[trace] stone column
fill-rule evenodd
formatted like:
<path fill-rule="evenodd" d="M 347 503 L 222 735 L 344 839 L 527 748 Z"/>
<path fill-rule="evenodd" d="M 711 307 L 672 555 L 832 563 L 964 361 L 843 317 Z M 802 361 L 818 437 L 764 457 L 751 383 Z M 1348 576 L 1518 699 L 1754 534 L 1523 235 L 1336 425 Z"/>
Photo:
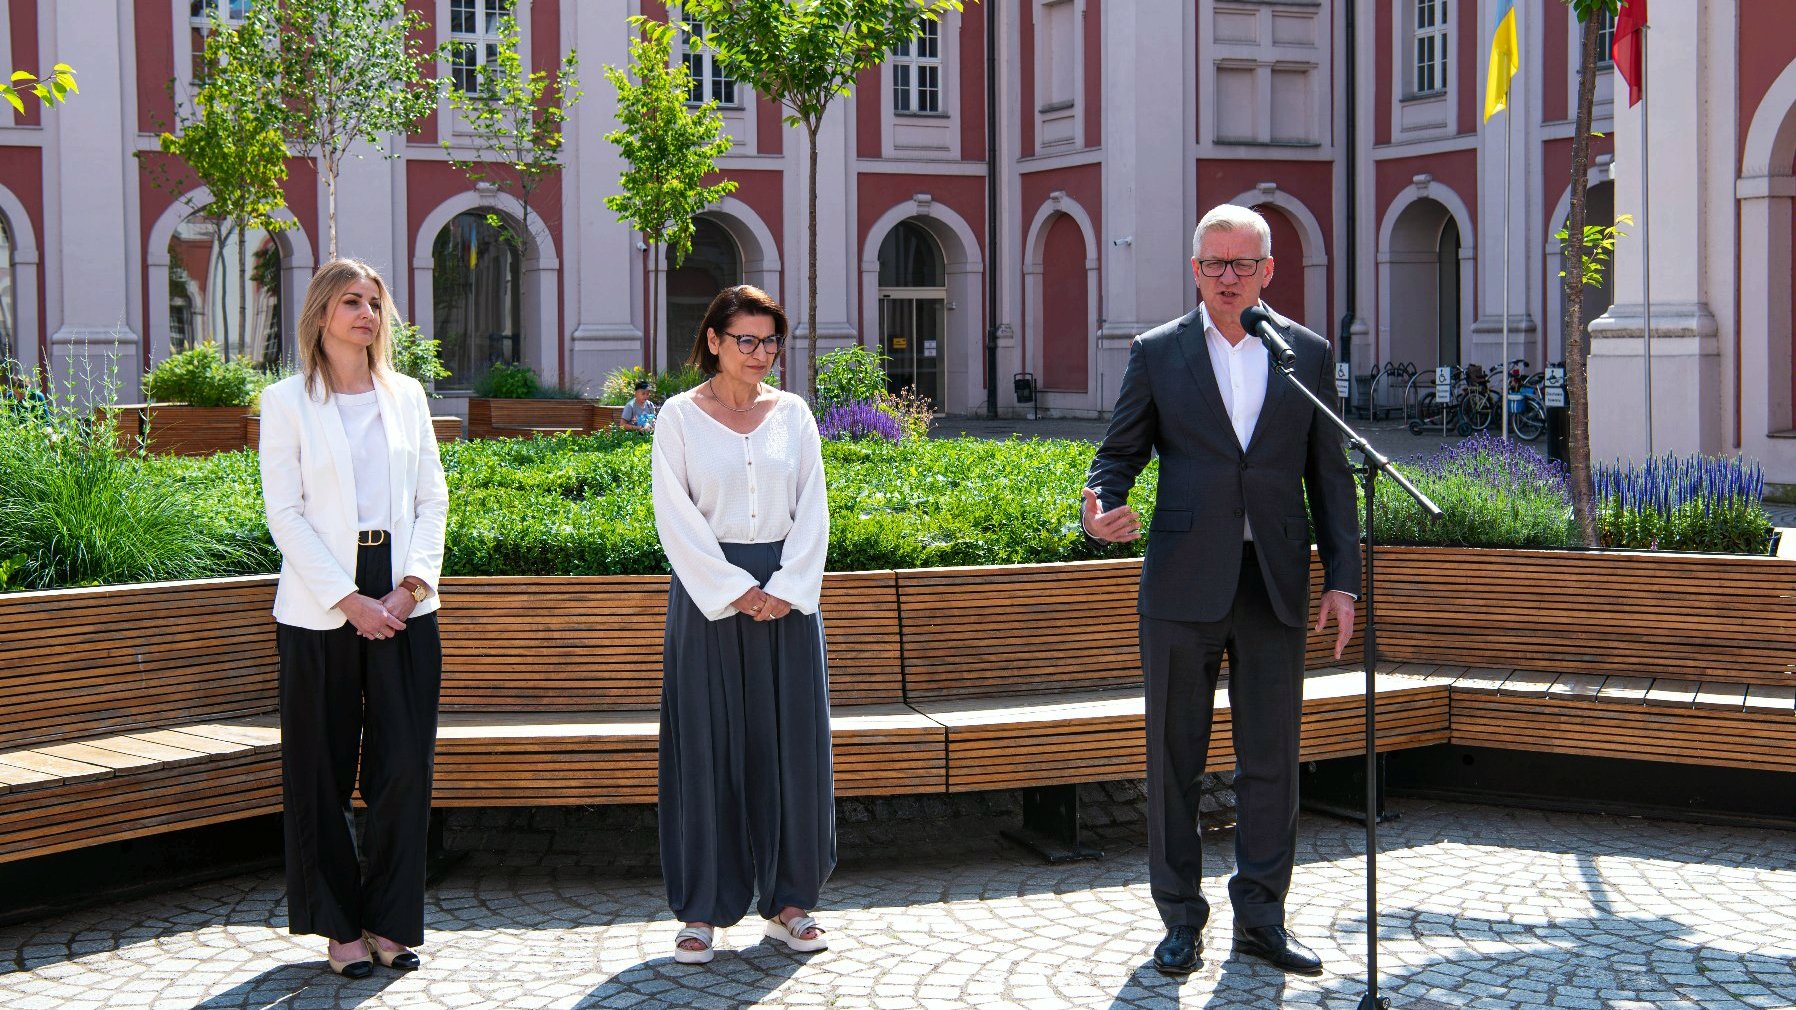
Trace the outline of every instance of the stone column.
<path fill-rule="evenodd" d="M 1617 245 L 1614 261 L 1615 301 L 1607 313 L 1590 323 L 1590 435 L 1593 461 L 1642 456 L 1646 451 L 1645 316 L 1642 270 L 1645 241 L 1651 242 L 1652 442 L 1657 453 L 1719 452 L 1723 447 L 1722 359 L 1717 318 L 1710 306 L 1718 299 L 1731 302 L 1735 275 L 1731 247 L 1713 242 L 1705 209 L 1712 185 L 1732 186 L 1731 171 L 1717 177 L 1711 165 L 1713 151 L 1732 148 L 1731 116 L 1716 113 L 1735 107 L 1731 69 L 1711 68 L 1706 50 L 1717 41 L 1703 5 L 1666 4 L 1654 11 L 1649 37 L 1647 95 L 1640 104 L 1628 109 L 1619 77 L 1615 121 L 1615 212 L 1632 214 L 1637 223 Z M 1642 112 L 1649 114 L 1652 139 L 1650 203 L 1643 197 L 1641 182 Z M 1646 240 L 1641 239 L 1642 212 L 1650 214 Z"/>

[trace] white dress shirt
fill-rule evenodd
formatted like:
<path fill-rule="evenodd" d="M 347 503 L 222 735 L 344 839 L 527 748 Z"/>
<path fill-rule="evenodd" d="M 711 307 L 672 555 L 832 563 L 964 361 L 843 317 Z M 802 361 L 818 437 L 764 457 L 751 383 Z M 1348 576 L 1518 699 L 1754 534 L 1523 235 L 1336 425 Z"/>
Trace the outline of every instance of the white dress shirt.
<path fill-rule="evenodd" d="M 747 435 L 732 430 L 704 411 L 687 392 L 669 398 L 659 411 L 652 448 L 652 492 L 657 530 L 672 570 L 701 612 L 712 621 L 736 614 L 733 601 L 756 586 L 807 615 L 817 611 L 828 544 L 829 516 L 818 429 L 806 402 L 785 391 L 756 429 Z M 720 544 L 783 542 L 780 567 L 763 587 L 749 572 L 727 561 Z"/>
<path fill-rule="evenodd" d="M 1263 344 L 1250 333 L 1233 345 L 1212 322 L 1206 306 L 1200 306 L 1200 318 L 1203 323 L 1209 357 L 1220 393 L 1239 444 L 1244 451 L 1250 443 L 1265 401 L 1270 372 L 1270 357 Z M 1250 523 L 1244 518 L 1244 540 L 1253 541 Z"/>

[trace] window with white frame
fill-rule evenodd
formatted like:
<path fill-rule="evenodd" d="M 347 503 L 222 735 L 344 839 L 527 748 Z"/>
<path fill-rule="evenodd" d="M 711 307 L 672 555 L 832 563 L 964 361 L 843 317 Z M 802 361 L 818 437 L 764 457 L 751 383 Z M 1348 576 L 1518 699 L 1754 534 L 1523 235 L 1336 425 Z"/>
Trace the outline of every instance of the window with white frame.
<path fill-rule="evenodd" d="M 449 16 L 450 68 L 453 86 L 468 95 L 480 91 L 483 68 L 496 62 L 502 41 L 500 27 L 502 20 L 513 13 L 514 0 L 450 0 Z"/>
<path fill-rule="evenodd" d="M 695 105 L 715 99 L 719 106 L 734 107 L 738 106 L 736 81 L 725 73 L 714 52 L 703 44 L 705 29 L 702 21 L 688 21 L 686 29 L 680 36 L 682 56 L 688 70 L 690 79 L 688 103 Z"/>
<path fill-rule="evenodd" d="M 941 112 L 941 48 L 940 25 L 939 21 L 925 20 L 919 35 L 914 40 L 899 45 L 891 55 L 893 94 L 893 111 L 899 113 L 929 114 Z"/>
<path fill-rule="evenodd" d="M 231 25 L 241 24 L 247 16 L 251 0 L 190 0 L 190 30 L 194 76 L 199 76 L 202 66 L 205 43 L 216 17 Z"/>
<path fill-rule="evenodd" d="M 1438 94 L 1448 89 L 1448 59 L 1449 45 L 1448 8 L 1449 0 L 1414 0 L 1413 51 L 1414 55 L 1411 93 L 1415 95 Z"/>
<path fill-rule="evenodd" d="M 1594 28 L 1597 37 L 1596 42 L 1597 49 L 1596 62 L 1599 67 L 1610 67 L 1613 62 L 1612 50 L 1615 36 L 1616 24 L 1616 14 L 1605 9 L 1598 12 Z"/>

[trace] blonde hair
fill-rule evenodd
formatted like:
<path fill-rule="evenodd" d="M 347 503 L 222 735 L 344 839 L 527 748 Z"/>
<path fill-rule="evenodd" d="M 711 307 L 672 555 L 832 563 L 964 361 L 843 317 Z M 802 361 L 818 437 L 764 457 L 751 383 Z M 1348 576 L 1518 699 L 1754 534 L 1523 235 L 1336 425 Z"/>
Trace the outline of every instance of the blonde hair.
<path fill-rule="evenodd" d="M 1271 256 L 1271 233 L 1268 223 L 1259 213 L 1246 207 L 1232 204 L 1222 204 L 1213 208 L 1204 215 L 1197 225 L 1193 235 L 1192 256 L 1195 260 L 1200 254 L 1201 243 L 1205 234 L 1211 231 L 1227 232 L 1238 228 L 1253 232 L 1259 239 L 1261 257 Z"/>
<path fill-rule="evenodd" d="M 367 349 L 370 370 L 378 380 L 392 371 L 391 357 L 394 310 L 390 291 L 379 273 L 364 261 L 348 258 L 336 258 L 322 265 L 312 277 L 298 317 L 297 330 L 298 355 L 308 395 L 321 402 L 330 392 L 329 363 L 323 349 L 324 326 L 334 306 L 344 290 L 357 281 L 368 281 L 375 287 L 380 306 L 375 337 Z"/>

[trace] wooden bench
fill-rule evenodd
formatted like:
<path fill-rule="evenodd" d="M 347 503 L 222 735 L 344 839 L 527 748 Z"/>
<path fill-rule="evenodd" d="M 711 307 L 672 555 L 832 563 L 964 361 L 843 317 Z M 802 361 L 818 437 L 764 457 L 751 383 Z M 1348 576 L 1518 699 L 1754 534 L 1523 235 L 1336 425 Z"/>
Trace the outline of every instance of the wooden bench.
<path fill-rule="evenodd" d="M 1393 548 L 1379 555 L 1381 654 L 1400 670 L 1449 688 L 1451 743 L 1471 746 L 1788 772 L 1796 770 L 1796 561 L 1781 558 L 1618 552 L 1493 551 Z"/>
<path fill-rule="evenodd" d="M 533 434 L 590 433 L 615 425 L 621 420 L 622 407 L 600 404 L 586 399 L 510 399 L 475 397 L 468 400 L 468 438 L 527 437 Z"/>
<path fill-rule="evenodd" d="M 137 586 L 100 592 L 78 590 L 0 595 L 0 862 L 276 811 L 280 808 L 279 736 L 275 712 L 276 661 L 271 620 L 272 579 L 256 578 Z"/>
<path fill-rule="evenodd" d="M 439 806 L 653 802 L 656 795 L 661 660 L 667 577 L 646 577 L 450 579 L 444 589 L 456 603 L 443 622 L 445 665 L 435 789 Z M 828 574 L 822 602 L 831 668 L 830 696 L 837 792 L 842 795 L 942 791 L 946 782 L 943 729 L 904 705 L 895 578 L 892 572 Z"/>

